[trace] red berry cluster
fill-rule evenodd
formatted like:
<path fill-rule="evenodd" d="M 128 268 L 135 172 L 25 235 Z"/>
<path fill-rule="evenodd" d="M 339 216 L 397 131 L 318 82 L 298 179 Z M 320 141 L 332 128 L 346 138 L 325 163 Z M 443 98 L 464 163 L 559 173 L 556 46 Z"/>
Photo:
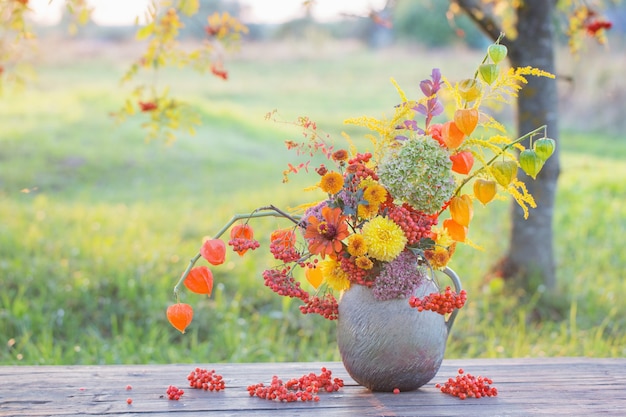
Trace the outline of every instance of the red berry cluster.
<path fill-rule="evenodd" d="M 291 268 L 287 267 L 281 269 L 271 269 L 263 271 L 264 284 L 279 295 L 294 298 L 298 298 L 306 302 L 309 297 L 309 293 L 300 288 L 300 282 L 297 282 L 289 272 Z"/>
<path fill-rule="evenodd" d="M 466 290 L 461 290 L 458 294 L 451 290 L 450 286 L 448 286 L 443 293 L 435 292 L 420 298 L 413 296 L 409 299 L 409 305 L 414 308 L 418 308 L 418 311 L 429 310 L 436 312 L 443 315 L 450 313 L 455 309 L 459 309 L 463 307 L 467 298 Z"/>
<path fill-rule="evenodd" d="M 369 273 L 370 271 L 359 268 L 355 263 L 353 257 L 341 257 L 339 260 L 341 269 L 347 274 L 350 281 L 360 285 L 363 285 L 369 287 L 373 285 L 375 276 Z"/>
<path fill-rule="evenodd" d="M 594 20 L 590 22 L 585 25 L 585 28 L 587 32 L 590 36 L 595 36 L 597 32 L 603 29 L 608 30 L 612 28 L 612 22 L 611 22 L 607 20 L 597 19 L 599 20 Z"/>
<path fill-rule="evenodd" d="M 320 376 L 313 373 L 308 374 L 296 379 L 289 380 L 285 383 L 276 376 L 273 376 L 270 385 L 266 386 L 262 383 L 251 385 L 246 388 L 251 396 L 255 396 L 264 399 L 283 402 L 308 401 L 319 401 L 319 396 L 317 395 L 320 391 L 325 392 L 331 392 L 338 391 L 345 383 L 339 378 L 332 378 L 332 372 L 322 367 Z"/>
<path fill-rule="evenodd" d="M 335 297 L 330 293 L 326 293 L 322 298 L 315 296 L 311 297 L 306 300 L 304 305 L 300 306 L 300 310 L 302 314 L 309 314 L 313 313 L 318 314 L 329 320 L 336 320 L 338 317 L 338 303 Z"/>
<path fill-rule="evenodd" d="M 358 154 L 353 158 L 348 161 L 348 165 L 346 173 L 354 175 L 354 179 L 357 180 L 363 179 L 369 177 L 374 180 L 378 180 L 379 178 L 376 172 L 366 166 L 366 164 L 370 159 L 373 155 L 370 153 L 363 154 Z"/>
<path fill-rule="evenodd" d="M 216 373 L 215 370 L 208 371 L 208 370 L 199 368 L 195 368 L 188 376 L 189 384 L 191 388 L 202 389 L 210 391 L 219 391 L 225 389 L 225 383 L 222 376 Z"/>
<path fill-rule="evenodd" d="M 236 238 L 232 238 L 228 243 L 229 246 L 232 246 L 234 251 L 241 254 L 248 250 L 254 250 L 260 247 L 259 242 L 253 239 L 249 239 L 242 237 L 238 237 Z"/>
<path fill-rule="evenodd" d="M 407 245 L 413 245 L 417 243 L 422 239 L 429 236 L 431 231 L 432 226 L 436 224 L 437 220 L 436 216 L 430 216 L 418 211 L 409 205 L 405 203 L 401 206 L 391 205 L 389 206 L 388 217 L 401 227 L 407 239 Z"/>
<path fill-rule="evenodd" d="M 498 392 L 496 387 L 490 387 L 493 382 L 490 378 L 486 378 L 481 376 L 475 377 L 470 374 L 465 374 L 463 369 L 459 369 L 456 378 L 449 378 L 445 384 L 436 384 L 435 387 L 441 390 L 441 392 L 457 397 L 463 400 L 469 397 L 479 398 L 497 396 Z"/>
<path fill-rule="evenodd" d="M 166 393 L 168 397 L 169 400 L 178 400 L 183 396 L 184 392 L 185 391 L 176 387 L 177 386 L 170 385 L 167 390 Z"/>
<path fill-rule="evenodd" d="M 286 263 L 289 263 L 297 261 L 301 258 L 301 254 L 297 251 L 295 247 L 287 245 L 281 240 L 275 240 L 270 242 L 270 251 L 276 260 L 280 260 Z"/>

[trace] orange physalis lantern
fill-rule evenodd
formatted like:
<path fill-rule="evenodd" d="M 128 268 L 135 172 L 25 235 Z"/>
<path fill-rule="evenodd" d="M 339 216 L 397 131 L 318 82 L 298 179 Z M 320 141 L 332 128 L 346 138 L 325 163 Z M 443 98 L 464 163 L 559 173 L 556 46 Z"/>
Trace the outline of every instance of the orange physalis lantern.
<path fill-rule="evenodd" d="M 202 294 L 207 294 L 207 296 L 211 296 L 213 285 L 213 278 L 212 273 L 208 267 L 203 266 L 192 268 L 187 276 L 184 281 L 184 285 L 191 291 L 195 293 Z"/>
<path fill-rule="evenodd" d="M 491 201 L 495 197 L 496 193 L 496 182 L 492 180 L 478 179 L 474 182 L 473 189 L 474 195 L 484 206 Z"/>
<path fill-rule="evenodd" d="M 469 151 L 463 151 L 458 153 L 457 153 L 450 156 L 450 160 L 452 161 L 452 171 L 464 175 L 468 174 L 471 170 L 473 166 L 474 160 L 473 154 Z"/>
<path fill-rule="evenodd" d="M 285 248 L 290 248 L 295 246 L 296 240 L 296 236 L 294 230 L 289 228 L 287 229 L 279 229 L 272 232 L 270 237 L 270 241 L 275 244 L 283 246 Z"/>
<path fill-rule="evenodd" d="M 219 265 L 223 263 L 225 259 L 225 254 L 226 250 L 225 245 L 223 241 L 219 239 L 207 239 L 203 244 L 200 250 L 201 256 L 205 258 L 207 261 L 213 265 Z"/>
<path fill-rule="evenodd" d="M 193 310 L 191 306 L 187 304 L 182 303 L 178 303 L 168 307 L 166 313 L 169 323 L 174 327 L 182 333 L 185 333 L 185 330 L 191 322 L 193 317 Z"/>
<path fill-rule="evenodd" d="M 464 242 L 466 239 L 468 230 L 466 226 L 461 225 L 452 219 L 447 219 L 443 221 L 443 226 L 446 230 L 451 239 L 458 242 Z"/>
<path fill-rule="evenodd" d="M 464 139 L 465 135 L 457 126 L 454 121 L 449 121 L 443 124 L 441 132 L 442 138 L 444 142 L 449 149 L 455 149 L 459 147 L 462 143 Z"/>
<path fill-rule="evenodd" d="M 459 109 L 455 111 L 454 118 L 454 122 L 458 128 L 463 133 L 468 136 L 473 132 L 476 127 L 478 123 L 479 114 L 477 109 L 472 108 L 470 109 Z"/>
<path fill-rule="evenodd" d="M 463 226 L 468 226 L 473 216 L 473 211 L 472 202 L 470 196 L 466 194 L 462 195 L 453 197 L 450 203 L 450 212 L 452 219 L 458 223 Z"/>
<path fill-rule="evenodd" d="M 231 240 L 252 241 L 253 239 L 253 229 L 247 224 L 239 224 L 234 226 L 231 230 L 230 234 Z M 238 247 L 240 245 L 235 246 L 235 250 L 241 257 L 247 252 L 249 248 L 244 245 L 244 247 Z"/>
<path fill-rule="evenodd" d="M 468 102 L 471 102 L 477 99 L 482 93 L 482 88 L 479 82 L 475 79 L 464 79 L 458 83 L 457 90 L 462 99 Z"/>
<path fill-rule="evenodd" d="M 320 268 L 312 268 L 308 267 L 306 268 L 305 269 L 305 276 L 308 282 L 316 289 L 317 289 L 322 282 L 323 280 L 323 276 Z"/>

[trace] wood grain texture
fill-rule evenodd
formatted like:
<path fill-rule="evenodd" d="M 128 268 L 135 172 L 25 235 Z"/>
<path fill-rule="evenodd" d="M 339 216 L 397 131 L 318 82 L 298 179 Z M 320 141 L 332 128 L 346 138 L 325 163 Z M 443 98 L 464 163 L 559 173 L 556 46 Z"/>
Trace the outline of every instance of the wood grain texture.
<path fill-rule="evenodd" d="M 415 416 L 626 416 L 626 359 L 556 358 L 494 359 L 444 360 L 441 369 L 432 381 L 416 391 L 400 393 L 373 393 L 355 383 L 347 374 L 341 363 L 291 363 L 146 365 L 80 366 L 16 366 L 0 367 L 0 416 L 203 416 Z M 346 386 L 338 392 L 320 395 L 320 402 L 294 403 L 279 403 L 248 396 L 246 386 L 262 382 L 268 383 L 274 374 L 285 380 L 312 372 L 319 373 L 323 366 L 333 371 L 333 375 L 344 379 Z M 499 391 L 498 397 L 462 400 L 441 393 L 434 385 L 455 376 L 459 367 L 476 376 L 480 375 L 492 378 Z M 196 366 L 215 370 L 225 378 L 227 389 L 221 392 L 208 392 L 188 388 L 186 377 Z M 170 401 L 164 395 L 169 384 L 186 390 L 181 401 Z M 126 398 L 133 398 L 132 406 L 126 403 Z M 132 390 L 126 391 L 126 385 L 132 385 Z"/>

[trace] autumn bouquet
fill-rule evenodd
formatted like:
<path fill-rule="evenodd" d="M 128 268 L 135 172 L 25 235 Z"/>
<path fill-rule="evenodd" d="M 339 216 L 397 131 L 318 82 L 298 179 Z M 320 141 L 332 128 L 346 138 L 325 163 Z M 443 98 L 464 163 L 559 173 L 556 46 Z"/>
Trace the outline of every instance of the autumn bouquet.
<path fill-rule="evenodd" d="M 545 125 L 517 139 L 509 138 L 503 125 L 482 109 L 490 102 L 503 102 L 514 98 L 529 76 L 554 76 L 533 67 L 501 69 L 499 63 L 506 57 L 506 46 L 493 43 L 473 77 L 452 83 L 437 69 L 419 85 L 424 98 L 410 100 L 393 79 L 400 98 L 390 118 L 359 117 L 345 122 L 368 128 L 373 133 L 366 135 L 370 149 L 360 153 L 353 140 L 345 134 L 347 148 L 335 148 L 307 117 L 300 118 L 297 123 L 304 131 L 303 142 L 287 141 L 287 147 L 307 156 L 321 154 L 329 161 L 314 168 L 318 179 L 312 187 L 323 191 L 322 199 L 288 212 L 273 206 L 262 207 L 248 214 L 237 214 L 211 238 L 205 240 L 173 290 L 178 302 L 167 309 L 167 318 L 182 333 L 192 320 L 192 307 L 178 300 L 181 284 L 196 293 L 210 294 L 214 284 L 209 266 L 194 266 L 202 258 L 214 266 L 224 262 L 227 247 L 221 237 L 230 229 L 229 246 L 240 255 L 259 247 L 250 222 L 256 218 L 270 216 L 286 218 L 292 225 L 271 233 L 269 248 L 278 265 L 263 272 L 264 285 L 280 295 L 299 299 L 301 313 L 316 313 L 332 320 L 338 317 L 337 293 L 356 285 L 370 287 L 376 300 L 407 299 L 412 308 L 434 310 L 444 315 L 462 306 L 466 298 L 465 291 L 456 292 L 448 288 L 421 298 L 411 296 L 423 280 L 433 280 L 433 270 L 446 268 L 459 243 L 474 245 L 467 237 L 475 202 L 486 205 L 498 195 L 510 194 L 528 215 L 528 208 L 536 206 L 534 200 L 517 176 L 518 168 L 534 178 L 555 149 L 555 141 L 546 137 Z M 308 169 L 311 160 L 296 165 L 290 164 L 284 174 L 286 183 L 289 175 Z M 525 148 L 521 143 L 528 139 L 531 147 Z"/>

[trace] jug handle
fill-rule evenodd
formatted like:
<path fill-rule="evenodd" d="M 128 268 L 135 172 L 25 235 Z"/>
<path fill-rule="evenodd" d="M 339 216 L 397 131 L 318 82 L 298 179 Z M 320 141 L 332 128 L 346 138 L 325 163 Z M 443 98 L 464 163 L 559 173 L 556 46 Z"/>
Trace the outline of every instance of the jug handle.
<path fill-rule="evenodd" d="M 461 281 L 458 275 L 450 268 L 446 267 L 443 271 L 452 281 L 456 292 L 459 293 L 462 289 Z M 453 309 L 455 310 L 451 313 L 446 322 L 447 330 L 449 334 L 453 324 L 453 323 L 459 310 L 457 309 Z"/>

